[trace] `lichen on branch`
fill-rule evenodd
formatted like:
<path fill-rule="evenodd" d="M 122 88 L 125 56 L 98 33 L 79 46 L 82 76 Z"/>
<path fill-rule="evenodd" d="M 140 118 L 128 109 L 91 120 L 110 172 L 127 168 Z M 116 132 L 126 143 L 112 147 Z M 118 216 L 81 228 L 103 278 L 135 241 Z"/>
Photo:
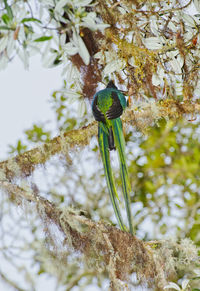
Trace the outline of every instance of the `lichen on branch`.
<path fill-rule="evenodd" d="M 76 148 L 80 148 L 88 145 L 92 137 L 97 134 L 97 122 L 93 122 L 88 125 L 76 130 L 72 130 L 61 134 L 61 135 L 54 138 L 48 142 L 24 153 L 0 163 L 0 180 L 4 181 L 5 180 L 11 181 L 14 177 L 25 177 L 30 176 L 37 166 L 45 164 L 51 157 L 57 154 L 63 154 L 68 162 L 71 163 L 70 156 L 70 151 Z M 142 103 L 139 107 L 133 106 L 127 109 L 122 119 L 124 123 L 130 124 L 133 126 L 137 126 L 139 130 L 143 130 L 159 120 L 161 118 L 178 120 L 186 115 L 196 116 L 194 115 L 200 113 L 200 103 L 193 103 L 189 101 L 181 102 L 171 99 L 167 99 L 159 102 L 152 102 Z"/>
<path fill-rule="evenodd" d="M 95 222 L 85 217 L 81 211 L 68 207 L 60 207 L 39 195 L 31 189 L 27 190 L 7 182 L 0 182 L 0 187 L 11 196 L 14 192 L 20 199 L 24 199 L 34 204 L 42 221 L 47 240 L 47 246 L 54 257 L 54 259 L 59 260 L 59 253 L 61 253 L 60 264 L 65 252 L 79 253 L 82 257 L 84 262 L 92 271 L 93 275 L 97 275 L 103 272 L 107 272 L 109 277 L 111 290 L 129 290 L 129 285 L 134 284 L 131 280 L 131 274 L 135 274 L 138 281 L 145 286 L 154 287 L 154 290 L 162 290 L 169 280 L 174 280 L 179 272 L 192 267 L 193 269 L 198 260 L 198 254 L 197 249 L 189 239 L 184 239 L 178 242 L 171 240 L 166 240 L 150 242 L 144 242 L 136 237 L 127 232 L 123 232 L 115 227 L 103 222 Z M 58 235 L 63 244 L 58 244 Z M 57 228 L 58 231 L 51 231 Z"/>

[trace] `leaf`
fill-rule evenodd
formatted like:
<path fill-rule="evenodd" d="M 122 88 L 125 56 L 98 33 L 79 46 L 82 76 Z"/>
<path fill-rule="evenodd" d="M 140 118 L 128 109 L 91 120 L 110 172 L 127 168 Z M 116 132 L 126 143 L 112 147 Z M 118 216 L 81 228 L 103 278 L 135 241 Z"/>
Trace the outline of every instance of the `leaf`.
<path fill-rule="evenodd" d="M 34 124 L 32 128 L 28 130 L 25 131 L 25 133 L 27 137 L 28 140 L 32 142 L 38 142 L 40 141 L 45 142 L 49 141 L 50 137 L 50 132 L 44 130 L 42 124 L 41 126 L 36 124 Z"/>
<path fill-rule="evenodd" d="M 13 13 L 11 7 L 7 4 L 7 0 L 4 0 L 5 8 L 6 8 L 9 19 L 11 19 L 12 21 L 13 17 Z"/>
<path fill-rule="evenodd" d="M 42 23 L 39 19 L 31 17 L 32 18 L 23 18 L 21 21 L 21 23 L 29 22 L 33 22 L 31 21 L 35 22 Z"/>
<path fill-rule="evenodd" d="M 12 28 L 5 26 L 0 26 L 0 30 L 14 30 L 16 29 Z"/>
<path fill-rule="evenodd" d="M 20 154 L 26 151 L 27 150 L 27 146 L 23 144 L 21 140 L 18 140 L 16 146 L 9 145 L 10 150 L 9 151 L 8 153 L 12 154 L 15 153 Z"/>
<path fill-rule="evenodd" d="M 53 38 L 51 37 L 53 36 L 43 36 L 41 37 L 40 37 L 34 40 L 36 42 L 42 42 L 47 41 Z"/>
<path fill-rule="evenodd" d="M 10 22 L 10 19 L 8 15 L 7 14 L 3 14 L 2 17 L 1 17 L 4 23 L 7 24 Z"/>

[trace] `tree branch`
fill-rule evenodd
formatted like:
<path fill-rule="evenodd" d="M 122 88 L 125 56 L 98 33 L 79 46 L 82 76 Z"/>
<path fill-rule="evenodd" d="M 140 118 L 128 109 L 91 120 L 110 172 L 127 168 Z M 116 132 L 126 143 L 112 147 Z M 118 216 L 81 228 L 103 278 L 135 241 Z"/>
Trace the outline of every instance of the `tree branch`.
<path fill-rule="evenodd" d="M 37 165 L 43 164 L 50 159 L 53 155 L 61 153 L 65 156 L 68 162 L 71 162 L 69 155 L 70 150 L 76 147 L 82 147 L 88 145 L 92 137 L 97 134 L 97 122 L 95 121 L 88 125 L 76 130 L 72 130 L 64 133 L 54 138 L 47 143 L 28 151 L 13 158 L 7 160 L 0 163 L 0 180 L 3 181 L 5 180 L 10 181 L 15 177 L 27 177 L 32 173 Z M 137 126 L 140 131 L 152 125 L 161 118 L 172 119 L 176 120 L 181 118 L 185 115 L 191 115 L 193 116 L 200 113 L 200 103 L 191 103 L 190 101 L 180 102 L 176 100 L 166 99 L 159 102 L 154 102 L 142 103 L 139 107 L 133 106 L 128 108 L 122 118 L 123 122 L 126 124 L 130 124 L 133 126 Z"/>
<path fill-rule="evenodd" d="M 22 198 L 35 203 L 38 212 L 43 222 L 45 233 L 50 241 L 61 250 L 61 245 L 57 246 L 58 238 L 58 232 L 52 233 L 52 225 L 56 226 L 60 231 L 64 237 L 63 244 L 63 253 L 66 249 L 66 246 L 74 252 L 78 252 L 83 255 L 84 260 L 93 266 L 93 271 L 99 273 L 104 270 L 108 273 L 111 283 L 112 290 L 128 290 L 128 284 L 130 284 L 130 275 L 135 272 L 138 280 L 142 283 L 148 284 L 148 286 L 155 286 L 157 290 L 162 290 L 167 283 L 167 280 L 174 279 L 179 269 L 183 270 L 183 268 L 194 267 L 198 259 L 198 253 L 196 248 L 191 241 L 187 240 L 177 243 L 173 241 L 144 242 L 127 232 L 124 232 L 114 227 L 102 222 L 95 222 L 80 214 L 80 210 L 75 210 L 68 207 L 60 208 L 53 203 L 37 194 L 33 189 L 24 189 L 16 185 L 4 181 L 0 183 L 0 187 L 10 195 L 14 194 Z"/>

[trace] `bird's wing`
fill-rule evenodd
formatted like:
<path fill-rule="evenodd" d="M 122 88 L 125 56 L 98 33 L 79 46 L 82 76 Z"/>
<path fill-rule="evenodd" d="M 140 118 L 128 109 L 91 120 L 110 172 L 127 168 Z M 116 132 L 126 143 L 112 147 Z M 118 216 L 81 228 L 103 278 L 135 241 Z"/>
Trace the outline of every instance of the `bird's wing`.
<path fill-rule="evenodd" d="M 92 108 L 93 114 L 96 120 L 100 122 L 100 121 L 104 123 L 106 123 L 104 114 L 99 110 L 97 102 L 98 98 L 98 96 L 97 94 L 94 98 L 92 105 Z"/>
<path fill-rule="evenodd" d="M 121 116 L 123 112 L 123 110 L 122 106 L 118 97 L 118 93 L 114 91 L 111 91 L 111 95 L 113 100 L 113 102 L 109 109 L 108 111 L 107 109 L 106 115 L 107 119 L 111 120 L 117 118 Z"/>

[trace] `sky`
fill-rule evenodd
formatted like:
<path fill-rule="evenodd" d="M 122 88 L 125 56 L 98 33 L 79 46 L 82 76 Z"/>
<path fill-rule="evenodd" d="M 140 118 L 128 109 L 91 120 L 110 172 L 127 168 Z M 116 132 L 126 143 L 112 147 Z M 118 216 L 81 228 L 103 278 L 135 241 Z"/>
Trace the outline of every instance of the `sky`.
<path fill-rule="evenodd" d="M 50 105 L 48 102 L 53 91 L 62 87 L 63 83 L 63 79 L 61 75 L 62 68 L 58 67 L 49 69 L 42 67 L 41 61 L 39 56 L 34 56 L 30 61 L 30 65 L 29 70 L 25 70 L 22 62 L 17 57 L 10 63 L 8 65 L 6 69 L 0 72 L 0 86 L 1 90 L 0 101 L 0 130 L 1 134 L 0 141 L 0 161 L 6 159 L 8 156 L 9 144 L 16 145 L 17 140 L 23 138 L 23 131 L 31 127 L 33 123 L 35 123 L 53 119 L 54 115 Z M 36 290 L 56 290 L 56 281 L 51 277 L 47 275 L 37 277 L 37 286 L 35 286 Z M 0 269 L 1 267 L 9 278 L 11 276 L 14 281 L 19 283 L 22 277 L 18 274 L 14 273 L 9 264 L 1 260 Z M 0 279 L 0 290 L 11 291 L 14 289 L 8 286 L 4 281 Z M 89 291 L 98 291 L 96 284 L 92 284 L 86 289 Z M 74 287 L 73 291 L 79 290 L 79 288 Z M 28 265 L 26 266 L 30 269 L 32 268 Z"/>
<path fill-rule="evenodd" d="M 1 90 L 0 101 L 0 130 L 1 134 L 0 141 L 0 160 L 5 159 L 8 149 L 8 144 L 16 145 L 16 141 L 20 138 L 22 138 L 24 129 L 30 128 L 32 124 L 54 118 L 53 112 L 48 103 L 51 93 L 55 90 L 61 88 L 62 84 L 61 72 L 61 68 L 57 67 L 49 69 L 42 67 L 39 55 L 31 58 L 29 70 L 25 70 L 21 61 L 17 57 L 12 61 L 4 71 L 0 71 L 0 86 Z"/>

